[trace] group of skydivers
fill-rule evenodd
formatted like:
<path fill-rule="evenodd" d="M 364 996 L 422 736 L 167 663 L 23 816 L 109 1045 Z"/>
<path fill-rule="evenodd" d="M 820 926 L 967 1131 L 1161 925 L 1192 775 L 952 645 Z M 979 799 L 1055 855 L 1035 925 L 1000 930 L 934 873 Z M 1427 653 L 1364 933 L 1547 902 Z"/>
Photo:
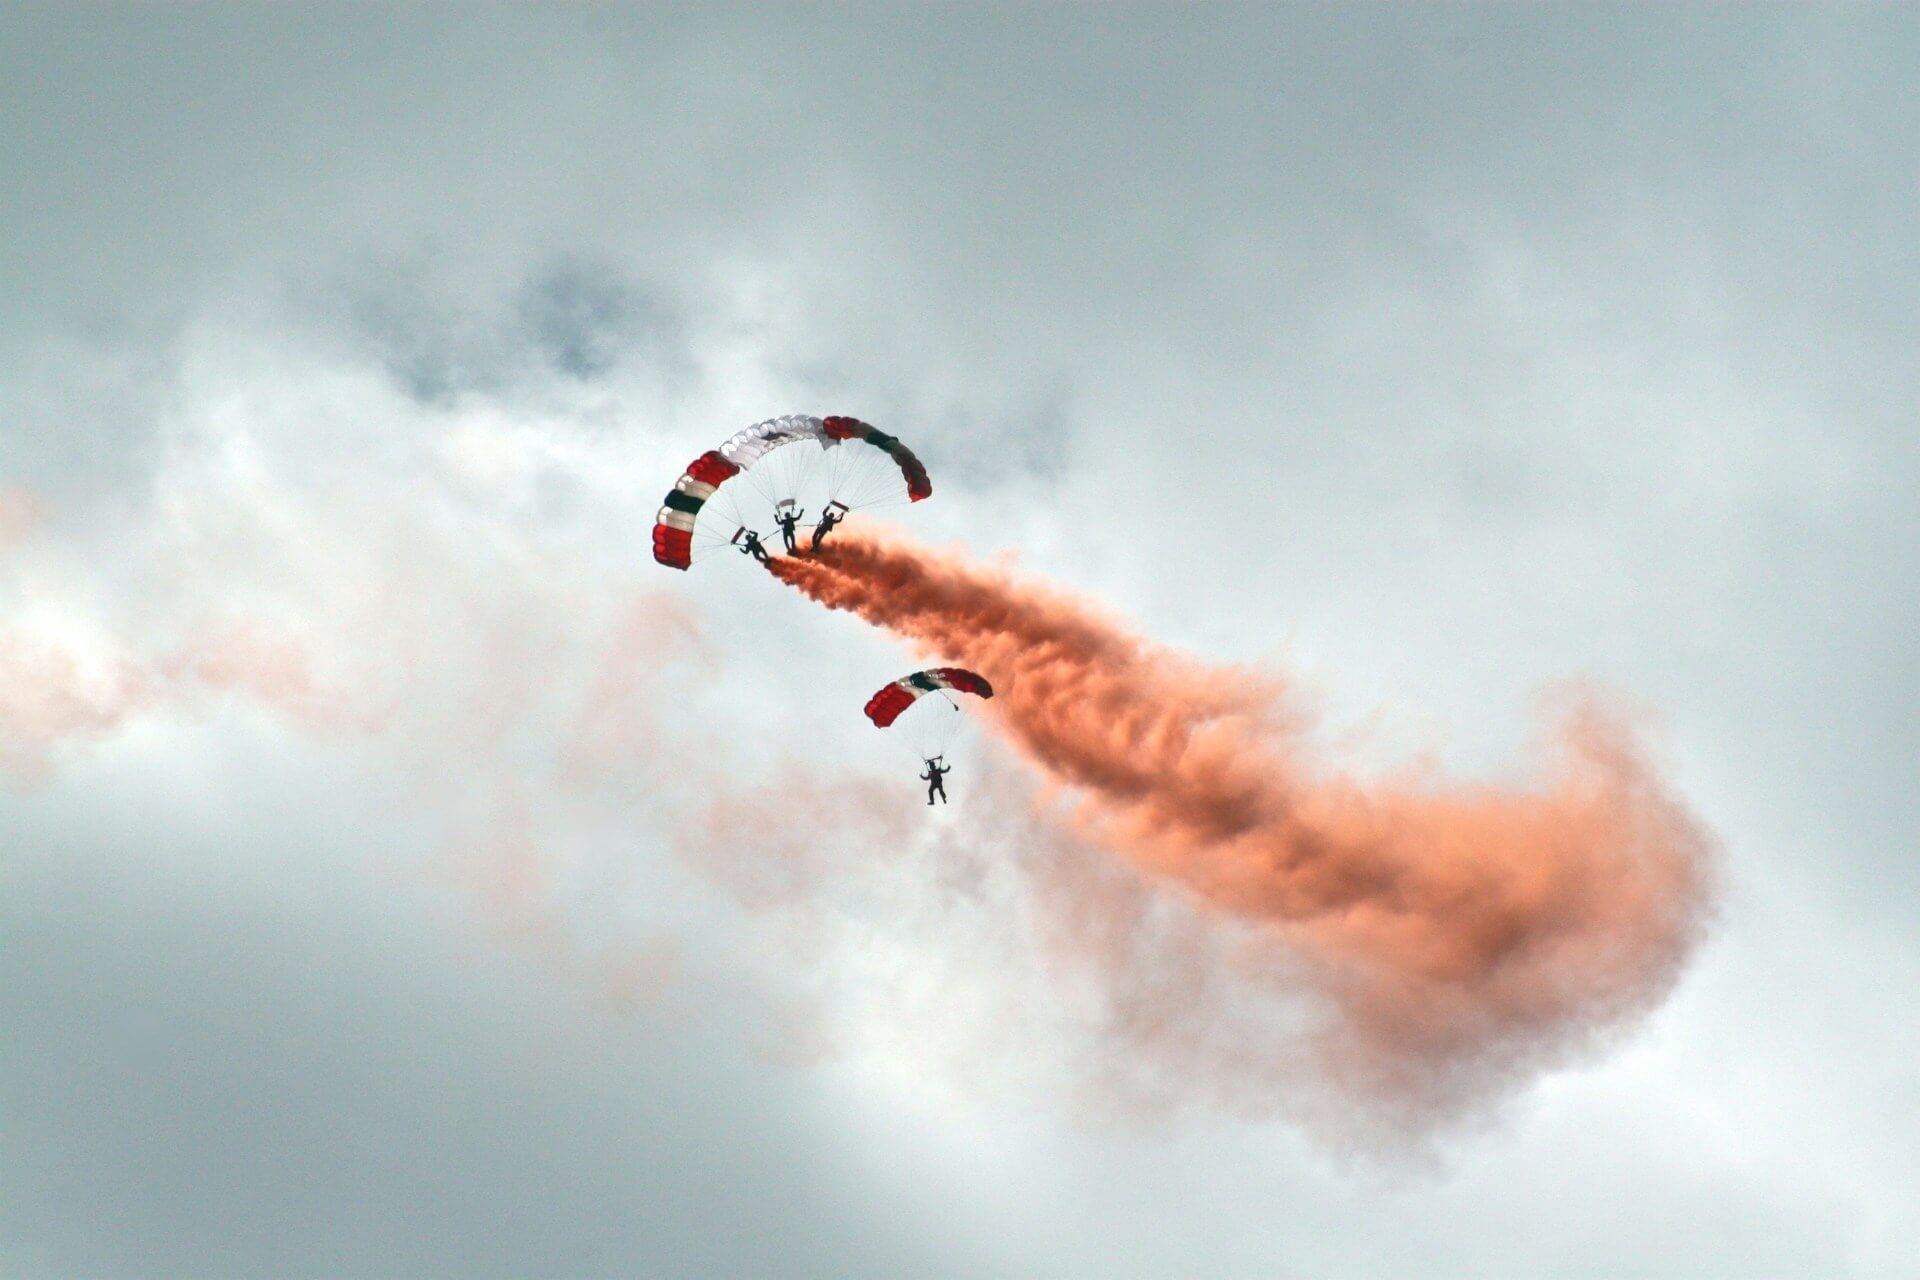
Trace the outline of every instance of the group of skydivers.
<path fill-rule="evenodd" d="M 803 508 L 790 507 L 777 512 L 774 518 L 782 535 L 786 552 L 790 555 L 797 554 L 797 527 L 805 513 Z M 818 552 L 827 536 L 844 518 L 844 509 L 838 510 L 830 503 L 814 526 L 809 545 L 810 552 Z M 742 554 L 750 555 L 764 565 L 771 563 L 769 555 L 756 530 L 743 530 L 740 547 Z"/>
<path fill-rule="evenodd" d="M 785 506 L 777 510 L 774 519 L 781 533 L 787 555 L 798 554 L 798 526 L 805 513 L 804 508 Z M 925 760 L 927 771 L 917 776 L 928 783 L 928 806 L 934 805 L 936 795 L 942 805 L 948 803 L 943 781 L 952 768 L 942 764 L 942 755 Z M 836 510 L 837 504 L 829 504 L 815 524 L 809 542 L 809 552 L 817 553 L 828 535 L 844 518 L 844 508 Z M 743 530 L 740 537 L 740 551 L 764 565 L 771 565 L 771 558 L 762 540 L 755 530 Z"/>
<path fill-rule="evenodd" d="M 719 490 L 775 451 L 811 443 L 823 451 L 850 449 L 851 472 L 872 471 L 855 483 L 855 491 L 876 502 L 888 472 L 896 468 L 908 503 L 930 498 L 933 485 L 925 467 L 906 444 L 897 437 L 859 419 L 840 415 L 787 414 L 752 423 L 694 459 L 663 499 L 652 530 L 653 559 L 666 567 L 686 572 L 697 555 L 696 535 L 718 531 L 698 527 L 702 513 Z M 955 690 L 981 697 L 993 696 L 986 678 L 961 668 L 930 668 L 892 681 L 870 699 L 865 711 L 877 727 L 885 729 L 922 695 Z M 801 555 L 801 525 L 805 514 L 791 489 L 775 502 L 773 519 L 789 556 Z M 849 512 L 849 503 L 832 499 L 812 525 L 806 550 L 817 553 Z M 772 554 L 758 531 L 739 526 L 727 541 L 766 568 L 774 568 Z M 947 801 L 943 778 L 951 771 L 938 755 L 928 759 L 920 779 L 928 783 L 928 804 Z M 787 476 L 773 482 L 775 491 L 795 477 Z M 843 469 L 840 479 L 854 482 L 856 477 Z M 767 485 L 755 484 L 762 494 L 773 497 Z"/>

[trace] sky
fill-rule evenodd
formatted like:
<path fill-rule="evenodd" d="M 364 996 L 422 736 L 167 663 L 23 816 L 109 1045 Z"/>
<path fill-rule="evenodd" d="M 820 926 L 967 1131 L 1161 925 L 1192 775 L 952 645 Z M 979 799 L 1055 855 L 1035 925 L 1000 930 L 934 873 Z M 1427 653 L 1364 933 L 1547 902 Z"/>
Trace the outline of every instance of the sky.
<path fill-rule="evenodd" d="M 0 23 L 0 976 L 0 1271 L 25 1279 L 681 1276 L 1909 1277 L 1920 1267 L 1919 869 L 1920 623 L 1920 192 L 1917 15 L 1901 6 L 1353 6 L 1278 7 L 11 6 Z M 854 413 L 913 444 L 936 495 L 897 517 L 915 539 L 1049 583 L 1202 664 L 1279 673 L 1325 770 L 1521 790 L 1539 780 L 1542 713 L 1571 684 L 1632 710 L 1662 781 L 1712 837 L 1717 894 L 1669 991 L 1425 1124 L 1353 1122 L 1347 1083 L 1298 1062 L 1301 1003 L 1245 978 L 1243 942 L 1061 820 L 1032 764 L 986 733 L 962 747 L 948 811 L 926 814 L 913 770 L 856 712 L 915 652 L 734 562 L 673 574 L 647 554 L 654 508 L 687 460 L 745 424 L 781 413 Z M 1089 963 L 1086 940 L 1131 911 L 1113 963 Z M 1139 1019 L 1184 999 L 1174 1035 Z"/>

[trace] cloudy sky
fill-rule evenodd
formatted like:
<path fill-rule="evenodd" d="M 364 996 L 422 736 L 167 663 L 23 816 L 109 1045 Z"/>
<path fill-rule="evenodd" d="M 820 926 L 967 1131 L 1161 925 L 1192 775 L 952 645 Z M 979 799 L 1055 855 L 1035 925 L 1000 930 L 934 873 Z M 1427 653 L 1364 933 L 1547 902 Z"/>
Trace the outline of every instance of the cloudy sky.
<path fill-rule="evenodd" d="M 1911 1276 L 1920 1265 L 1920 800 L 1920 431 L 1918 20 L 1912 7 L 444 8 L 13 5 L 0 20 L 0 1272 L 41 1278 L 783 1276 Z M 1052 953 L 1070 904 L 1038 888 L 1063 858 L 1018 761 L 978 741 L 953 781 L 956 805 L 922 824 L 910 770 L 853 713 L 908 655 L 734 562 L 671 575 L 646 554 L 654 506 L 687 458 L 758 417 L 851 412 L 909 438 L 936 477 L 914 531 L 1018 563 L 1203 660 L 1285 671 L 1339 767 L 1525 785 L 1541 697 L 1575 679 L 1639 708 L 1666 779 L 1717 840 L 1718 912 L 1667 1000 L 1429 1130 L 1356 1145 L 1314 1123 L 1323 1085 L 1277 1070 L 1264 1089 L 1213 1090 L 1115 1023 L 1187 948 L 1094 976 Z M 1285 1026 L 1243 1011 L 1198 1028 L 1207 1054 L 1286 1055 Z"/>

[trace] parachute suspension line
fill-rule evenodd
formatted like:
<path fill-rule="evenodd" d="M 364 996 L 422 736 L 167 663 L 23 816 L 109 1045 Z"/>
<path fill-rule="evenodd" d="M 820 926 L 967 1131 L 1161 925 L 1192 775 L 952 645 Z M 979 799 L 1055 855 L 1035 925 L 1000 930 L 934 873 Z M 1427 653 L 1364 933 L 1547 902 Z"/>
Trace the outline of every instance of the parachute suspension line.
<path fill-rule="evenodd" d="M 867 449 L 861 451 L 863 465 L 851 479 L 856 489 L 855 503 L 862 506 L 871 506 L 896 494 L 905 495 L 905 482 L 895 458 L 879 450 Z"/>
<path fill-rule="evenodd" d="M 897 461 L 883 450 L 861 447 L 851 440 L 832 447 L 827 471 L 828 499 L 838 501 L 850 508 L 863 508 L 879 505 L 903 489 L 903 481 Z"/>
<path fill-rule="evenodd" d="M 746 519 L 738 501 L 738 491 L 730 487 L 723 487 L 716 494 L 713 502 L 721 519 L 718 525 L 710 521 L 702 521 L 696 525 L 697 534 L 710 552 L 730 544 L 736 530 L 747 525 Z"/>
<path fill-rule="evenodd" d="M 843 474 L 837 479 L 835 497 L 850 507 L 866 506 L 871 477 L 865 466 L 850 466 L 844 470 Z"/>
<path fill-rule="evenodd" d="M 774 483 L 774 477 L 765 470 L 765 461 L 760 465 L 749 469 L 742 473 L 765 500 L 769 506 L 777 502 L 777 494 Z"/>
<path fill-rule="evenodd" d="M 829 501 L 843 500 L 849 488 L 848 479 L 856 464 L 852 451 L 845 444 L 836 446 L 828 452 L 832 455 L 827 470 L 826 495 Z"/>

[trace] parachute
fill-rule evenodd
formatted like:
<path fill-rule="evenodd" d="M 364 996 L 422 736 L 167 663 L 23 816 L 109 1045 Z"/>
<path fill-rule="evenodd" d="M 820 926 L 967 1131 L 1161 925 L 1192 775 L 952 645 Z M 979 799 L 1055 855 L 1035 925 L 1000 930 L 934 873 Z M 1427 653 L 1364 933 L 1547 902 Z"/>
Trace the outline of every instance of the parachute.
<path fill-rule="evenodd" d="M 790 415 L 755 423 L 693 461 L 666 496 L 653 532 L 654 557 L 661 564 L 684 570 L 704 554 L 734 545 L 748 528 L 765 534 L 772 514 L 800 508 L 817 512 L 831 506 L 843 511 L 921 500 L 931 495 L 930 478 L 917 457 L 895 437 L 853 417 Z"/>
<path fill-rule="evenodd" d="M 883 687 L 868 700 L 864 713 L 879 728 L 888 729 L 921 759 L 931 759 L 945 754 L 962 719 L 959 706 L 947 691 L 966 692 L 986 699 L 994 696 L 990 683 L 978 673 L 948 666 L 910 674 Z M 938 697 L 926 698 L 929 693 L 939 693 Z"/>
<path fill-rule="evenodd" d="M 893 682 L 876 692 L 866 704 L 865 713 L 877 727 L 887 728 L 910 706 L 925 694 L 939 689 L 952 689 L 988 698 L 993 696 L 992 688 L 984 677 L 965 669 L 948 667 L 930 669 L 909 675 Z"/>

